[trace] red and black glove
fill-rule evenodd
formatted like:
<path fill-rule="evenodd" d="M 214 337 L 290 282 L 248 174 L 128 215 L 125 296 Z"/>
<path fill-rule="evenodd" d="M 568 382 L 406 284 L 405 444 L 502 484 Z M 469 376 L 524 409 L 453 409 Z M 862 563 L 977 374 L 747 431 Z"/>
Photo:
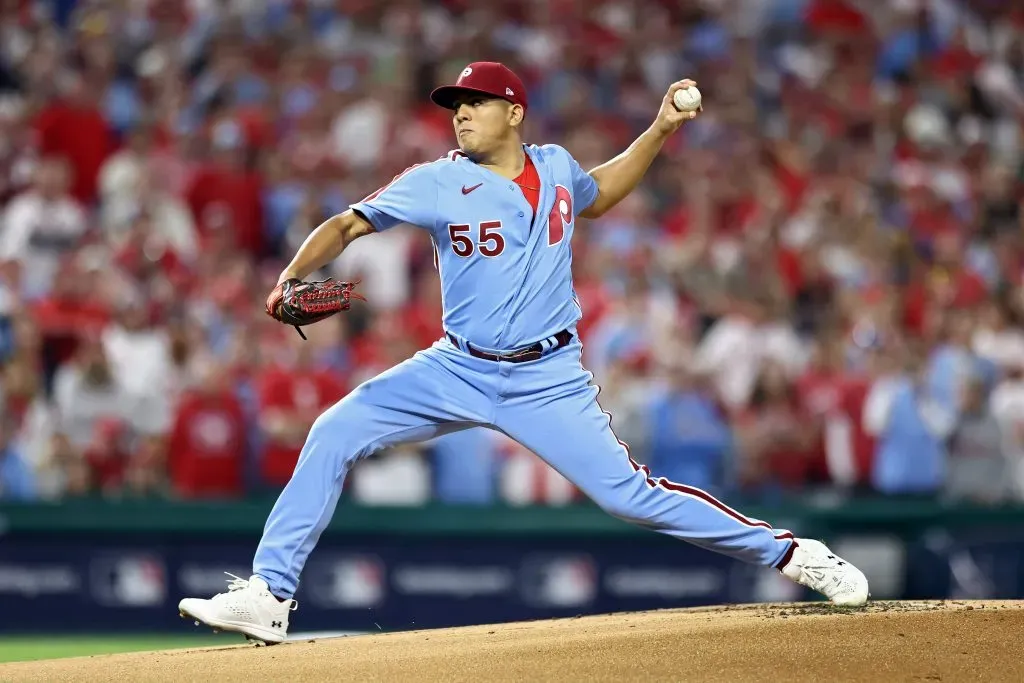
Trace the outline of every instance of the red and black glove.
<path fill-rule="evenodd" d="M 304 282 L 294 277 L 279 283 L 270 294 L 266 303 L 266 313 L 278 321 L 294 326 L 302 338 L 307 339 L 300 327 L 323 320 L 339 312 L 349 310 L 351 298 L 365 299 L 352 291 L 357 283 L 336 281 L 331 278 L 322 281 Z"/>

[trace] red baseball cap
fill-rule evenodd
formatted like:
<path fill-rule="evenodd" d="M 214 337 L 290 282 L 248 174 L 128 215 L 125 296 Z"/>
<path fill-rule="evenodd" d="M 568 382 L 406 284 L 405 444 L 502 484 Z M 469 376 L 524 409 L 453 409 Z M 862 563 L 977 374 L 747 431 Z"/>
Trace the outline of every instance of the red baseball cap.
<path fill-rule="evenodd" d="M 501 63 L 493 62 L 475 62 L 468 65 L 461 73 L 455 84 L 438 87 L 431 92 L 430 97 L 434 103 L 447 109 L 455 110 L 455 100 L 461 95 L 468 93 L 483 94 L 503 99 L 512 103 L 521 105 L 525 111 L 527 107 L 526 91 L 522 81 L 513 71 Z"/>

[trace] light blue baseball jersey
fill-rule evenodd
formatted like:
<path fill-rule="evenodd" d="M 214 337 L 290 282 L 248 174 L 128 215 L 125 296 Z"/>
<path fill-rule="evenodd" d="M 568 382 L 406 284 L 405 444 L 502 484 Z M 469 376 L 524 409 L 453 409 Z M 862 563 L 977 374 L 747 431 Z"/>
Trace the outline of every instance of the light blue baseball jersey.
<path fill-rule="evenodd" d="M 382 188 L 352 206 L 380 232 L 405 223 L 429 230 L 438 258 L 445 330 L 482 349 L 509 350 L 525 347 L 575 325 L 582 315 L 572 282 L 570 245 L 576 216 L 592 204 L 598 194 L 597 183 L 564 148 L 557 145 L 524 145 L 539 175 L 541 186 L 536 214 L 516 183 L 467 159 L 458 149 L 435 161 L 411 167 Z"/>

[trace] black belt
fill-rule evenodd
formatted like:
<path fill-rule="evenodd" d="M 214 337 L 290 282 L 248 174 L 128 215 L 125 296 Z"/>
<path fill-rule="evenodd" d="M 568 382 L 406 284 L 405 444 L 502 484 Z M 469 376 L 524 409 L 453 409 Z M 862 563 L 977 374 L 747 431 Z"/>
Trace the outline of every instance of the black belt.
<path fill-rule="evenodd" d="M 540 359 L 545 354 L 545 342 L 552 339 L 554 343 L 546 349 L 551 351 L 565 346 L 573 338 L 573 334 L 567 330 L 563 330 L 547 339 L 522 349 L 502 354 L 493 354 L 475 348 L 466 341 L 465 345 L 466 351 L 472 356 L 486 360 L 519 363 Z M 455 336 L 448 332 L 449 339 L 456 347 L 461 346 Z"/>

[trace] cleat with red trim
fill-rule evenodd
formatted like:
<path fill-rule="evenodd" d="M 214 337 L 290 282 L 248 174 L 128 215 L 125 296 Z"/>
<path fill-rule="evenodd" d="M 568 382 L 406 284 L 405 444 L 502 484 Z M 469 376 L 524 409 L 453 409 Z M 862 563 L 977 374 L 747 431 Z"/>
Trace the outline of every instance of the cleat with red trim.
<path fill-rule="evenodd" d="M 795 582 L 810 588 L 824 595 L 835 604 L 841 606 L 863 606 L 869 598 L 869 588 L 867 579 L 861 571 L 845 560 L 836 555 L 821 542 L 811 539 L 796 539 L 792 555 L 786 565 L 780 569 L 781 573 Z"/>

